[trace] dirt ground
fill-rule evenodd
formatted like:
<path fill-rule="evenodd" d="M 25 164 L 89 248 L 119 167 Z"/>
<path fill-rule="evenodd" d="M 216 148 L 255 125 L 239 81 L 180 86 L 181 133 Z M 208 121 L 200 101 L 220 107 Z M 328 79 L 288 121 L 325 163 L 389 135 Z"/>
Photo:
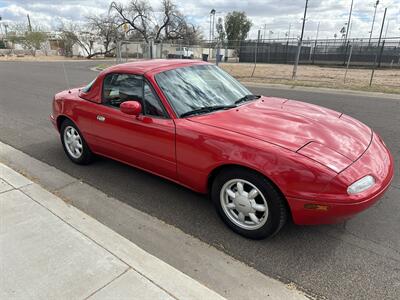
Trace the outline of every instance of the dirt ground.
<path fill-rule="evenodd" d="M 372 87 L 369 86 L 371 74 L 371 69 L 349 68 L 346 78 L 346 84 L 344 81 L 345 68 L 331 67 L 324 67 L 304 65 L 298 65 L 297 81 L 291 81 L 293 65 L 275 64 L 257 64 L 253 77 L 251 76 L 254 68 L 254 64 L 236 63 L 224 63 L 219 65 L 221 67 L 239 80 L 247 82 L 268 83 L 276 83 L 292 85 L 322 87 L 384 92 L 389 93 L 400 93 L 400 69 L 380 69 L 375 71 Z"/>

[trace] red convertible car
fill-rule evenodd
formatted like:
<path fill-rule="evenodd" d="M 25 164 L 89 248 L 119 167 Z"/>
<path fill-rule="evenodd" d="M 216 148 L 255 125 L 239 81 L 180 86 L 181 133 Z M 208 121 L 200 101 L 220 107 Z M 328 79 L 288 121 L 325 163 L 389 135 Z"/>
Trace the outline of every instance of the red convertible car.
<path fill-rule="evenodd" d="M 51 120 L 59 132 L 66 155 L 76 164 L 88 164 L 95 154 L 108 157 L 150 172 L 185 186 L 197 192 L 209 194 L 224 222 L 238 233 L 250 238 L 260 239 L 277 233 L 289 217 L 297 224 L 323 224 L 339 222 L 371 206 L 384 194 L 393 177 L 393 158 L 381 138 L 367 126 L 345 114 L 314 105 L 292 100 L 254 95 L 237 81 L 216 66 L 200 61 L 174 60 L 151 60 L 133 62 L 110 67 L 99 74 L 95 80 L 85 87 L 68 90 L 55 95 Z"/>

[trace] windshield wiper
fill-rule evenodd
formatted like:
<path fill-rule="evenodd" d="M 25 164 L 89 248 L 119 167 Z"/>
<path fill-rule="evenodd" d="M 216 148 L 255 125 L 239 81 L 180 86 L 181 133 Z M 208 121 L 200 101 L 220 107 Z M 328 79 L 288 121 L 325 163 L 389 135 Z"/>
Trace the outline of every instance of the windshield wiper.
<path fill-rule="evenodd" d="M 234 102 L 235 104 L 239 104 L 243 102 L 251 101 L 252 100 L 258 99 L 262 96 L 258 95 L 248 94 L 250 95 L 245 95 L 245 96 L 239 99 Z"/>
<path fill-rule="evenodd" d="M 216 106 L 211 106 L 203 107 L 190 111 L 184 113 L 180 115 L 181 118 L 193 115 L 211 112 L 219 110 L 234 108 L 237 106 L 235 105 L 218 105 Z"/>

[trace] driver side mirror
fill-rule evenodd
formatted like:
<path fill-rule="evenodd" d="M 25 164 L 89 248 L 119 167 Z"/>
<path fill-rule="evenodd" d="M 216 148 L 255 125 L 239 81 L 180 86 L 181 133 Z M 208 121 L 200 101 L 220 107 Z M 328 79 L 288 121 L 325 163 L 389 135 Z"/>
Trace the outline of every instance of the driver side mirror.
<path fill-rule="evenodd" d="M 129 115 L 133 115 L 137 116 L 141 114 L 142 110 L 142 108 L 141 104 L 137 101 L 126 101 L 120 104 L 120 108 L 121 112 L 122 112 Z"/>

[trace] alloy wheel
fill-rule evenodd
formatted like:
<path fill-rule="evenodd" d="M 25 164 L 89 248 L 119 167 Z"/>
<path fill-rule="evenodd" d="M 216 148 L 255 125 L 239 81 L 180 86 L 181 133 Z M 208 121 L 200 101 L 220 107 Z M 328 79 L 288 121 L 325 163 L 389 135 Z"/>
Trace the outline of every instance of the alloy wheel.
<path fill-rule="evenodd" d="M 268 205 L 266 199 L 262 193 L 254 184 L 242 179 L 233 179 L 226 182 L 223 186 L 220 192 L 220 199 L 221 205 L 225 214 L 233 223 L 242 228 L 248 230 L 255 230 L 263 226 L 267 221 L 269 212 L 268 209 Z"/>

